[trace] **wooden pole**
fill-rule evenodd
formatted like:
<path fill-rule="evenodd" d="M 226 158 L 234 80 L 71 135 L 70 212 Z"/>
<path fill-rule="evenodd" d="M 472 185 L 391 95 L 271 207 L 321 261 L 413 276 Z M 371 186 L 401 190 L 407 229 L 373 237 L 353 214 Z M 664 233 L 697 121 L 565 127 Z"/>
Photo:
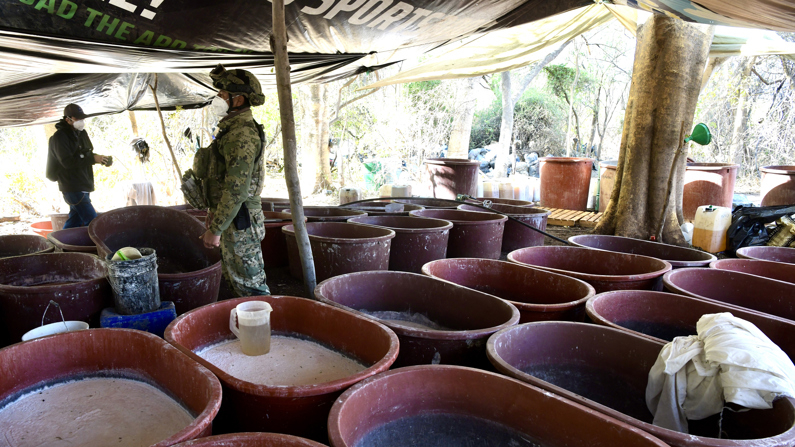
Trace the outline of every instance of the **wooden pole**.
<path fill-rule="evenodd" d="M 270 44 L 275 60 L 275 70 L 280 111 L 285 165 L 284 171 L 289 197 L 293 224 L 295 229 L 295 235 L 301 260 L 304 281 L 309 297 L 315 299 L 314 292 L 316 284 L 316 277 L 313 257 L 306 227 L 297 167 L 297 151 L 295 131 L 295 123 L 292 100 L 289 60 L 287 50 L 287 37 L 285 21 L 284 0 L 272 0 L 272 34 L 270 38 Z"/>
<path fill-rule="evenodd" d="M 155 81 L 154 86 L 149 85 L 153 95 L 155 104 L 159 117 L 164 139 L 170 152 L 173 164 L 176 170 L 177 178 L 177 187 L 181 184 L 182 173 L 177 161 L 173 150 L 169 140 L 167 134 L 161 109 L 160 108 L 158 99 L 156 94 L 158 81 L 158 76 L 159 75 L 155 74 Z"/>

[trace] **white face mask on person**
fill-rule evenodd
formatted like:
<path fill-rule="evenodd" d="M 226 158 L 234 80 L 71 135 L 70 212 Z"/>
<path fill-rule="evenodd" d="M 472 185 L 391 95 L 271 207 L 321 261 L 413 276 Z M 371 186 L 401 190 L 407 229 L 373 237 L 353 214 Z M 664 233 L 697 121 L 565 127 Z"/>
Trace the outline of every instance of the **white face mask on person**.
<path fill-rule="evenodd" d="M 80 119 L 82 120 L 77 120 L 73 122 L 73 126 L 77 131 L 81 131 L 84 130 L 85 126 L 85 124 L 84 120 Z"/>
<path fill-rule="evenodd" d="M 229 109 L 229 105 L 228 105 L 227 101 L 220 97 L 216 96 L 213 99 L 210 105 L 210 109 L 212 113 L 218 117 L 222 117 L 226 116 Z"/>

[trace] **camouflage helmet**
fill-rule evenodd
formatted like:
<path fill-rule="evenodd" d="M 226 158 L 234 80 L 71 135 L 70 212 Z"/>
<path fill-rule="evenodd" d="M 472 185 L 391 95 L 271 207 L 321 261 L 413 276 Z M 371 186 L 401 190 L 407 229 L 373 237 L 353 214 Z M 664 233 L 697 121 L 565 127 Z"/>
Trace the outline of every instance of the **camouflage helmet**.
<path fill-rule="evenodd" d="M 247 97 L 251 106 L 259 106 L 265 103 L 265 98 L 262 92 L 261 85 L 257 78 L 250 72 L 245 70 L 239 69 L 226 70 L 220 63 L 210 74 L 213 81 L 213 86 L 220 90 L 224 90 L 232 94 Z"/>

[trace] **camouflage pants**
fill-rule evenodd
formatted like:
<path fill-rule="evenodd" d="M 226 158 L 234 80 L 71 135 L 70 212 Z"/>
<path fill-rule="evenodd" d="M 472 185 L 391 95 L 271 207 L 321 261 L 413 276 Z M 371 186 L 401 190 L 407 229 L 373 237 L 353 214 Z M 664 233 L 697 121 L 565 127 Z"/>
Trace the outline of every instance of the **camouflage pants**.
<path fill-rule="evenodd" d="M 260 242 L 265 237 L 264 218 L 262 210 L 249 210 L 251 218 L 251 226 L 244 230 L 237 230 L 233 222 L 222 234 L 220 244 L 222 259 L 222 267 L 224 278 L 231 283 L 232 288 L 238 297 L 246 296 L 269 295 L 270 291 L 266 283 L 266 278 Z"/>

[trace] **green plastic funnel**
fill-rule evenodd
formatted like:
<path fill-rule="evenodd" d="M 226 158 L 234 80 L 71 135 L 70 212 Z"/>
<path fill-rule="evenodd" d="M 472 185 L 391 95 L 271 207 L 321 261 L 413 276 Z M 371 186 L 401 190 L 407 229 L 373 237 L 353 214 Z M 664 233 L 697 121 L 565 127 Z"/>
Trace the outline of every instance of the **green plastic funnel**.
<path fill-rule="evenodd" d="M 690 141 L 693 141 L 701 145 L 708 145 L 711 141 L 711 133 L 707 125 L 703 123 L 698 123 L 694 128 L 691 134 L 686 137 L 684 141 L 686 143 Z"/>

